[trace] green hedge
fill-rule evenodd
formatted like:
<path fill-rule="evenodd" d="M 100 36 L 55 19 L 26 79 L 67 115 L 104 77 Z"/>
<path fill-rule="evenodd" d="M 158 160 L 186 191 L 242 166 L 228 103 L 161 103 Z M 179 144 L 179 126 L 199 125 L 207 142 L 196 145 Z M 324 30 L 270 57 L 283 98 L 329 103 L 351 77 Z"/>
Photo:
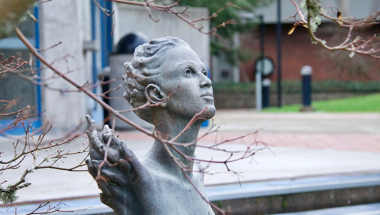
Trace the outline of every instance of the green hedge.
<path fill-rule="evenodd" d="M 327 81 L 312 81 L 312 92 L 319 93 L 376 93 L 380 92 L 380 81 L 344 81 L 331 80 Z M 214 93 L 244 93 L 251 94 L 255 92 L 255 83 L 213 83 Z M 282 92 L 286 94 L 289 93 L 301 93 L 301 81 L 282 81 Z M 277 82 L 272 82 L 271 87 L 271 92 L 277 92 Z"/>

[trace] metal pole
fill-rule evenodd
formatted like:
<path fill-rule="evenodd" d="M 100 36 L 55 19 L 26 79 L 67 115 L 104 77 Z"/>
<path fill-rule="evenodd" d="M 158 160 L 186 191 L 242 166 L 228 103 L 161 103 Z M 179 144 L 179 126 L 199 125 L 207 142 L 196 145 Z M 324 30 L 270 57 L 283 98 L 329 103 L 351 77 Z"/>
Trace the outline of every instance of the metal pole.
<path fill-rule="evenodd" d="M 265 53 L 264 39 L 265 41 L 265 30 L 264 19 L 263 15 L 261 15 L 259 16 L 260 22 L 260 44 L 261 58 L 262 62 L 263 62 L 265 54 L 264 51 Z M 262 63 L 261 66 L 261 72 L 264 72 L 264 63 Z"/>
<path fill-rule="evenodd" d="M 265 39 L 264 24 L 263 15 L 261 15 L 259 16 L 260 24 L 260 48 L 261 54 L 260 58 L 261 60 L 260 71 L 256 71 L 256 107 L 257 111 L 261 111 L 262 107 L 262 74 L 264 71 L 264 61 L 263 63 L 264 57 L 264 37 Z"/>
<path fill-rule="evenodd" d="M 42 114 L 41 114 L 43 109 L 42 108 L 42 91 L 41 86 L 37 84 L 36 86 L 36 90 L 37 106 L 38 113 L 37 118 L 38 116 L 38 122 L 34 123 L 33 122 L 34 127 L 38 129 L 42 123 Z M 35 32 L 35 47 L 36 49 L 40 49 L 40 35 L 39 26 L 40 26 L 39 22 L 37 22 L 34 24 Z M 39 20 L 39 8 L 40 7 L 36 6 L 34 8 L 34 15 L 37 20 Z M 41 67 L 41 63 L 37 58 L 36 63 L 36 67 L 37 71 L 41 71 L 39 70 Z M 42 77 L 41 72 L 38 72 L 37 76 Z M 40 125 L 38 127 L 36 123 L 40 123 Z M 40 82 L 40 79 L 37 79 L 38 82 Z"/>
<path fill-rule="evenodd" d="M 304 107 L 311 107 L 311 83 L 312 67 L 310 66 L 304 66 L 301 68 L 302 82 L 302 102 Z"/>
<path fill-rule="evenodd" d="M 281 23 L 281 0 L 277 0 L 277 27 L 276 31 L 277 49 L 277 64 L 278 64 L 277 68 L 278 78 L 277 82 L 278 96 L 278 107 L 280 107 L 282 106 L 282 102 L 281 93 L 282 95 L 281 88 L 281 63 L 282 59 L 281 46 L 281 30 L 282 32 Z"/>
<path fill-rule="evenodd" d="M 270 107 L 270 86 L 271 82 L 269 78 L 265 78 L 263 81 L 263 92 L 262 90 L 263 98 L 263 102 L 262 104 L 263 108 L 267 108 Z"/>
<path fill-rule="evenodd" d="M 257 71 L 259 72 L 256 72 L 256 109 L 257 111 L 261 111 L 262 107 L 262 79 L 261 72 Z"/>

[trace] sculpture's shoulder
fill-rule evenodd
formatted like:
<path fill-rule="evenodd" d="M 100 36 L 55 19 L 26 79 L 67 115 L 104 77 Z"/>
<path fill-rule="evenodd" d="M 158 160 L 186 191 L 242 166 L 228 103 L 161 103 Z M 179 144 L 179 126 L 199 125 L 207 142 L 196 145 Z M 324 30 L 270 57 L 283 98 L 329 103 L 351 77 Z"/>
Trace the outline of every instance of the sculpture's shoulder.
<path fill-rule="evenodd" d="M 197 171 L 195 172 L 188 173 L 191 183 L 181 170 L 178 175 L 163 172 L 163 168 L 153 162 L 153 163 L 148 160 L 142 160 L 142 163 L 149 174 L 149 179 L 143 180 L 147 183 L 145 189 L 138 188 L 139 194 L 143 196 L 146 203 L 150 207 L 146 214 L 178 215 L 176 214 L 203 215 L 214 214 L 209 204 L 203 200 L 202 195 L 206 195 L 203 183 L 203 173 Z M 201 196 L 198 192 L 201 192 Z"/>

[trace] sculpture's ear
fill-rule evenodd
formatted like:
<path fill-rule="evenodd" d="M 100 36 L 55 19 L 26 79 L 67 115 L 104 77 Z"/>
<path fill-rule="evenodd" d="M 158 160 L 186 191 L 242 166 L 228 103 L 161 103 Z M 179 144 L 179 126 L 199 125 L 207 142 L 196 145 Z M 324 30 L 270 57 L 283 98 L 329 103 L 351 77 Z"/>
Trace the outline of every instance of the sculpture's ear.
<path fill-rule="evenodd" d="M 151 104 L 159 104 L 159 106 L 164 107 L 166 107 L 166 95 L 160 88 L 160 87 L 154 84 L 149 84 L 145 89 L 145 96 L 148 101 L 150 101 Z"/>

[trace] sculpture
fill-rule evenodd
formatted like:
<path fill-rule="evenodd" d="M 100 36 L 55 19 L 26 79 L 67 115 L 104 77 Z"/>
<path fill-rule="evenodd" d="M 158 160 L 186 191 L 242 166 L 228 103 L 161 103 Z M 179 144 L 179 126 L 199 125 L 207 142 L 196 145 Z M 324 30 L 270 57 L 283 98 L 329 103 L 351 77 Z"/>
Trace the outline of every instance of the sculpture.
<path fill-rule="evenodd" d="M 99 135 L 95 129 L 93 120 L 87 115 L 89 126 L 87 133 L 90 144 L 90 158 L 86 161 L 89 171 L 102 191 L 100 198 L 102 202 L 112 208 L 116 214 L 151 215 L 179 215 L 188 214 L 193 215 L 214 214 L 209 204 L 203 199 L 205 196 L 203 172 L 199 165 L 194 165 L 193 161 L 185 158 L 170 147 L 162 142 L 162 140 L 172 140 L 180 144 L 196 142 L 201 123 L 215 115 L 215 109 L 211 82 L 207 75 L 207 69 L 196 54 L 187 43 L 180 39 L 172 37 L 166 37 L 153 40 L 136 48 L 133 60 L 125 63 L 126 73 L 124 80 L 125 91 L 124 96 L 133 107 L 140 107 L 148 101 L 150 105 L 134 111 L 137 115 L 155 126 L 155 134 L 161 138 L 156 138 L 153 146 L 144 158 L 140 160 L 127 148 L 126 144 L 117 139 L 106 125 Z M 182 153 L 193 158 L 196 145 L 194 144 L 186 147 L 178 145 L 174 146 Z M 109 147 L 107 157 L 110 164 L 103 163 L 99 171 L 99 166 L 104 158 L 105 148 L 109 141 Z M 196 114 L 199 118 L 187 129 L 187 125 Z M 187 169 L 182 168 L 178 165 L 179 161 L 186 165 Z"/>

